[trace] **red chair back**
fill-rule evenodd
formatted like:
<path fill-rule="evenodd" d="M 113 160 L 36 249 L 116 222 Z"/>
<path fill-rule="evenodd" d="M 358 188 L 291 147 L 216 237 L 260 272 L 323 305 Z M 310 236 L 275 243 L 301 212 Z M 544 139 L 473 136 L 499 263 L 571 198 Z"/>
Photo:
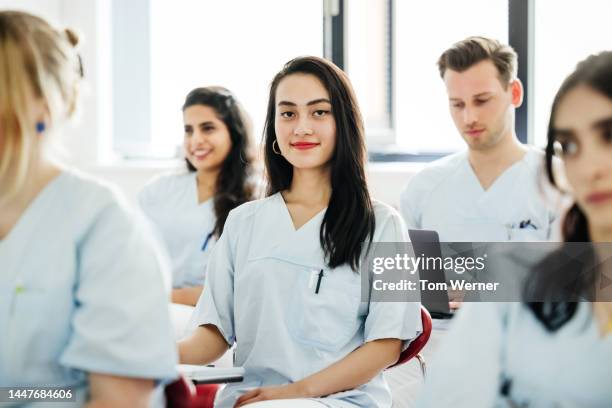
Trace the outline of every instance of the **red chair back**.
<path fill-rule="evenodd" d="M 401 353 L 400 357 L 396 363 L 389 368 L 397 366 L 405 363 L 413 358 L 417 356 L 427 343 L 431 335 L 432 329 L 432 320 L 430 315 L 426 308 L 421 305 L 422 333 L 409 344 L 408 348 Z"/>
<path fill-rule="evenodd" d="M 194 386 L 192 382 L 181 375 L 176 381 L 166 386 L 165 391 L 167 407 L 172 408 L 200 408 L 213 407 L 215 396 L 219 388 L 219 384 L 202 384 Z"/>
<path fill-rule="evenodd" d="M 177 408 L 192 408 L 193 400 L 196 393 L 194 384 L 181 375 L 177 380 L 165 387 L 165 394 L 168 407 Z"/>

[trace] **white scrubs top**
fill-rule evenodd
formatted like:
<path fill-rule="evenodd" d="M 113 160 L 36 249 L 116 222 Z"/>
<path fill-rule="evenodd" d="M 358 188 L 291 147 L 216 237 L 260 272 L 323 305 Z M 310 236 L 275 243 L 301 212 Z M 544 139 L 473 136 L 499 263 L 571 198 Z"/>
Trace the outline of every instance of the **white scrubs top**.
<path fill-rule="evenodd" d="M 177 288 L 203 285 L 209 255 L 216 241 L 215 237 L 211 235 L 216 221 L 214 210 L 214 203 L 212 198 L 202 203 L 198 203 L 196 172 L 190 172 L 159 176 L 145 186 L 139 194 L 138 199 L 141 208 L 154 225 L 171 258 L 173 275 L 173 287 Z"/>
<path fill-rule="evenodd" d="M 483 408 L 498 407 L 557 408 L 562 407 L 603 408 L 612 406 L 612 336 L 601 337 L 589 303 L 580 303 L 576 315 L 556 332 L 548 332 L 525 305 L 518 303 L 466 303 L 459 311 L 447 336 L 436 353 L 417 403 L 418 408 L 456 407 Z M 499 393 L 506 380 L 509 396 L 515 405 L 510 405 Z"/>
<path fill-rule="evenodd" d="M 325 264 L 319 238 L 320 225 L 325 211 L 321 212 L 296 231 L 281 193 L 277 193 L 267 198 L 244 204 L 230 212 L 224 231 L 211 256 L 205 288 L 194 313 L 196 325 L 212 324 L 217 326 L 229 345 L 236 343 L 235 364 L 246 369 L 244 382 L 227 385 L 217 396 L 216 407 L 231 407 L 239 396 L 252 387 L 279 385 L 300 380 L 327 367 L 341 359 L 366 342 L 383 338 L 414 339 L 421 330 L 419 303 L 399 302 L 361 302 L 361 277 L 345 265 L 330 270 Z M 381 373 L 369 382 L 355 389 L 316 399 L 330 407 L 390 407 L 392 402 L 390 391 Z M 398 213 L 386 205 L 374 202 L 376 222 L 374 242 L 406 242 L 406 229 Z M 321 270 L 325 271 L 318 294 L 315 294 L 312 276 Z"/>
<path fill-rule="evenodd" d="M 123 199 L 106 186 L 73 170 L 65 170 L 42 190 L 26 210 L 8 235 L 0 241 L 0 387 L 37 385 L 75 387 L 77 396 L 75 406 L 82 405 L 87 397 L 87 373 L 92 372 L 151 379 L 171 379 L 175 376 L 176 352 L 168 312 L 168 296 L 164 289 L 163 273 L 167 271 L 167 261 L 157 252 L 145 222 L 125 206 Z"/>
<path fill-rule="evenodd" d="M 468 160 L 468 151 L 463 151 L 435 161 L 413 177 L 401 195 L 400 202 L 401 212 L 409 229 L 424 229 L 437 231 L 441 242 L 463 242 L 544 241 L 549 240 L 555 229 L 551 226 L 557 217 L 552 208 L 555 198 L 543 179 L 543 152 L 530 146 L 523 159 L 514 164 L 501 174 L 487 190 L 483 189 Z"/>

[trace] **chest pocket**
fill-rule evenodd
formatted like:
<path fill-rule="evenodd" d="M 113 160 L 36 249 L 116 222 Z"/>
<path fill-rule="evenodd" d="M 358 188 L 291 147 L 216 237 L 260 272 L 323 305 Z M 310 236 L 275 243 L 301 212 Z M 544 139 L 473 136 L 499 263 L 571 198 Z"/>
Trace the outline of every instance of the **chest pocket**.
<path fill-rule="evenodd" d="M 58 358 L 69 339 L 71 332 L 70 323 L 73 301 L 70 293 L 56 288 L 44 287 L 38 284 L 30 284 L 21 289 L 16 289 L 14 285 L 7 288 L 11 291 L 5 299 L 9 300 L 3 307 L 2 313 L 6 313 L 6 321 L 1 325 L 6 332 L 2 334 L 2 347 L 6 346 L 4 357 L 0 352 L 0 359 L 4 358 L 6 369 L 17 382 L 21 381 L 48 382 L 54 374 L 62 370 L 59 365 Z"/>
<path fill-rule="evenodd" d="M 339 350 L 349 342 L 361 328 L 363 321 L 359 314 L 360 298 L 361 291 L 359 275 L 346 267 L 340 267 L 333 270 L 325 269 L 319 283 L 319 270 L 306 267 L 302 267 L 297 279 L 290 302 L 286 324 L 293 338 L 298 342 L 321 349 L 331 351 Z M 317 293 L 317 283 L 320 287 Z"/>

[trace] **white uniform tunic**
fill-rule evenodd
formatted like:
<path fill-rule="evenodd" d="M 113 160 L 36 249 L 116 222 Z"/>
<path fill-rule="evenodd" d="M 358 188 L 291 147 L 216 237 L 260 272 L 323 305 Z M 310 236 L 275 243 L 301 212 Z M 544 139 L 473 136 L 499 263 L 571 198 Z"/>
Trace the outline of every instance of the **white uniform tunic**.
<path fill-rule="evenodd" d="M 409 229 L 421 229 L 436 230 L 442 242 L 457 242 L 544 241 L 550 238 L 556 216 L 552 209 L 553 199 L 550 188 L 545 192 L 546 181 L 543 181 L 543 152 L 530 147 L 523 159 L 514 164 L 501 174 L 487 190 L 483 189 L 468 161 L 467 151 L 463 151 L 435 161 L 412 178 L 401 195 L 400 202 L 402 215 Z"/>
<path fill-rule="evenodd" d="M 468 303 L 463 306 L 429 368 L 425 386 L 421 393 L 416 407 L 423 408 L 454 407 L 459 408 L 521 407 L 532 408 L 606 408 L 612 406 L 612 336 L 601 337 L 589 303 L 580 303 L 576 315 L 555 333 L 548 332 L 525 305 L 518 303 Z M 509 405 L 500 392 L 504 381 L 513 405 Z"/>
<path fill-rule="evenodd" d="M 198 196 L 196 176 L 195 172 L 159 176 L 146 185 L 138 195 L 139 204 L 158 232 L 160 240 L 165 244 L 171 259 L 173 274 L 173 287 L 177 288 L 203 285 L 206 271 L 206 266 L 210 252 L 216 241 L 214 236 L 209 236 L 212 232 L 216 219 L 214 212 L 213 198 L 198 204 Z"/>
<path fill-rule="evenodd" d="M 219 393 L 216 407 L 231 407 L 239 396 L 249 388 L 294 382 L 319 371 L 341 359 L 366 342 L 384 338 L 413 339 L 421 330 L 419 304 L 406 302 L 361 302 L 361 276 L 345 265 L 331 270 L 325 265 L 319 239 L 319 232 L 324 210 L 296 231 L 281 193 L 242 205 L 230 213 L 224 231 L 211 256 L 205 290 L 198 303 L 194 316 L 196 325 L 212 324 L 218 327 L 228 344 L 236 343 L 236 365 L 246 369 L 245 382 L 229 385 Z M 391 393 L 380 373 L 368 383 L 353 390 L 338 393 L 318 400 L 331 407 L 391 407 Z M 406 242 L 406 230 L 399 214 L 386 205 L 375 203 L 376 230 L 374 242 Z M 315 293 L 314 277 L 320 270 L 324 271 L 319 293 Z"/>
<path fill-rule="evenodd" d="M 127 209 L 120 198 L 106 186 L 71 170 L 65 170 L 42 190 L 26 210 L 11 231 L 0 243 L 0 387 L 37 385 L 75 387 L 77 396 L 75 405 L 81 406 L 87 395 L 87 372 L 92 372 L 153 379 L 172 379 L 175 375 L 176 353 L 168 313 L 168 297 L 164 289 L 162 273 L 167 271 L 167 262 L 157 252 L 145 222 Z"/>

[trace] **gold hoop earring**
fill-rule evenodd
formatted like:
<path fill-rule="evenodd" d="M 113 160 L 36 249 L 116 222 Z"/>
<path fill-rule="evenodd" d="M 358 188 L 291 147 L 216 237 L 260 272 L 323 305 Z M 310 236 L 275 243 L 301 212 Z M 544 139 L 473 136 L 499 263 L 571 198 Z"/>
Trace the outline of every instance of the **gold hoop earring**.
<path fill-rule="evenodd" d="M 272 144 L 272 149 L 275 154 L 280 155 L 281 155 L 281 152 L 279 147 L 278 146 L 277 140 L 275 139 Z M 275 150 L 275 146 L 276 144 L 276 148 Z M 277 148 L 278 150 L 278 151 L 276 150 Z"/>

